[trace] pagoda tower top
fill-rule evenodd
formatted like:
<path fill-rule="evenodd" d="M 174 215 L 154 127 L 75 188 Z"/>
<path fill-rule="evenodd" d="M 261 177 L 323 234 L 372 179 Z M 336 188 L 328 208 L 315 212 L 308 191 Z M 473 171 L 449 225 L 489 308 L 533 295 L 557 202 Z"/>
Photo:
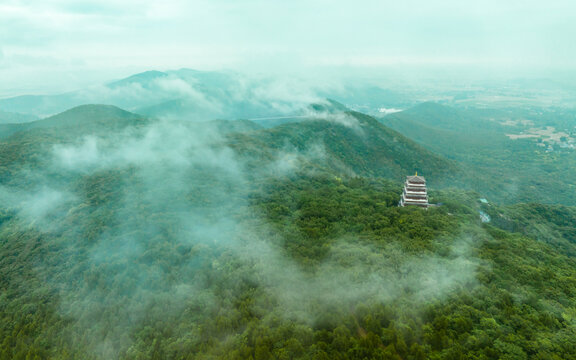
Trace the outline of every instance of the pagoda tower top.
<path fill-rule="evenodd" d="M 426 208 L 429 206 L 426 185 L 426 179 L 422 176 L 418 176 L 417 171 L 414 176 L 407 176 L 405 181 L 404 188 L 401 199 L 400 198 L 399 206 L 413 205 Z"/>

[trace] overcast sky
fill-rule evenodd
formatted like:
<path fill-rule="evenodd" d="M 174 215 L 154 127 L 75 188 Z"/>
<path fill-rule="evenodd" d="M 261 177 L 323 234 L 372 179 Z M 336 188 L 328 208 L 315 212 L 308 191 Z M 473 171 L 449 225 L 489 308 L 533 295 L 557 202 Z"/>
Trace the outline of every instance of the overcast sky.
<path fill-rule="evenodd" d="M 16 95 L 25 92 L 44 92 L 75 88 L 150 69 L 166 70 L 184 67 L 200 69 L 279 70 L 284 71 L 326 66 L 477 66 L 502 69 L 520 69 L 546 71 L 557 69 L 572 69 L 576 67 L 576 4 L 573 0 L 525 1 L 490 0 L 476 1 L 454 0 L 359 0 L 355 1 L 329 0 L 59 0 L 0 0 L 0 96 Z"/>

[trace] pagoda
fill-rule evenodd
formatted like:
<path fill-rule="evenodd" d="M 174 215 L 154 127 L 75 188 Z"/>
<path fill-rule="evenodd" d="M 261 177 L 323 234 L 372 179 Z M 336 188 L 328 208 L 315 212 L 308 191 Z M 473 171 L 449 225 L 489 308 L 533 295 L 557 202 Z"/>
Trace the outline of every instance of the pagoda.
<path fill-rule="evenodd" d="M 427 191 L 426 186 L 426 181 L 424 177 L 420 176 L 419 177 L 417 173 L 413 176 L 407 176 L 402 196 L 399 203 L 399 206 L 413 205 L 425 208 L 429 207 Z"/>

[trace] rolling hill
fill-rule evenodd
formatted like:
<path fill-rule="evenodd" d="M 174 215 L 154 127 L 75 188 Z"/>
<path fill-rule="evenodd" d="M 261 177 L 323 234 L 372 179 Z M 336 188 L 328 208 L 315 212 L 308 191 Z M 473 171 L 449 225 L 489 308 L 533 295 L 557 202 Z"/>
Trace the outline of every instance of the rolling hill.
<path fill-rule="evenodd" d="M 537 146 L 536 139 L 524 139 L 512 140 L 505 135 L 512 131 L 510 127 L 500 124 L 511 117 L 515 118 L 513 109 L 503 113 L 481 109 L 457 109 L 435 103 L 425 103 L 402 112 L 392 114 L 379 119 L 380 122 L 433 151 L 457 162 L 466 175 L 458 186 L 465 186 L 503 203 L 532 202 L 541 202 L 552 204 L 576 205 L 576 196 L 573 190 L 575 185 L 570 179 L 576 178 L 575 159 L 572 152 L 549 153 L 543 148 Z M 516 117 L 523 119 L 523 113 L 520 109 Z"/>
<path fill-rule="evenodd" d="M 382 125 L 372 117 L 356 112 L 350 112 L 340 104 L 333 102 L 328 105 L 312 105 L 314 112 L 308 118 L 300 118 L 298 122 L 286 124 L 262 130 L 256 123 L 248 121 L 174 122 L 190 129 L 210 129 L 226 136 L 222 143 L 230 146 L 240 154 L 250 154 L 249 162 L 256 168 L 274 159 L 277 153 L 285 151 L 304 153 L 313 149 L 321 149 L 322 154 L 308 164 L 313 167 L 321 166 L 343 174 L 400 179 L 405 175 L 416 171 L 430 175 L 433 184 L 439 185 L 459 172 L 456 165 L 432 153 L 398 133 Z M 0 153 L 6 164 L 11 163 L 10 157 L 17 153 L 19 158 L 26 158 L 24 154 L 35 155 L 40 147 L 52 146 L 58 142 L 69 143 L 87 135 L 104 136 L 115 134 L 128 127 L 142 127 L 150 123 L 145 118 L 113 106 L 103 105 L 83 105 L 45 119 L 21 124 L 0 125 L 0 138 L 4 139 Z"/>
<path fill-rule="evenodd" d="M 106 105 L 82 105 L 44 119 L 16 124 L 0 124 L 0 138 L 6 138 L 18 132 L 28 131 L 34 129 L 55 129 L 83 131 L 87 133 L 91 131 L 114 131 L 129 126 L 144 122 L 144 117 L 131 113 L 114 106 Z"/>
<path fill-rule="evenodd" d="M 21 186 L 30 182 L 30 177 L 34 178 L 34 173 L 26 170 L 32 168 L 43 168 L 47 166 L 53 154 L 54 147 L 58 145 L 76 143 L 87 136 L 102 137 L 109 137 L 117 134 L 128 128 L 139 128 L 148 123 L 147 119 L 113 106 L 103 105 L 83 105 L 45 119 L 19 124 L 0 124 L 0 183 Z"/>
<path fill-rule="evenodd" d="M 345 174 L 369 177 L 381 177 L 400 180 L 406 175 L 417 171 L 428 175 L 432 184 L 439 186 L 458 176 L 458 168 L 456 164 L 432 153 L 395 131 L 383 126 L 372 117 L 356 112 L 342 112 L 334 114 L 321 114 L 293 123 L 285 124 L 248 134 L 236 134 L 231 137 L 232 145 L 241 152 L 246 151 L 253 155 L 258 149 L 271 148 L 277 151 L 288 150 L 292 148 L 302 151 L 318 148 L 323 153 L 313 161 L 317 164 L 322 164 Z"/>
<path fill-rule="evenodd" d="M 572 359 L 576 353 L 575 243 L 571 223 L 576 214 L 574 208 L 535 204 L 508 206 L 478 202 L 479 194 L 459 189 L 441 190 L 434 184 L 459 172 L 455 163 L 431 152 L 369 116 L 351 111 L 323 111 L 301 121 L 264 129 L 251 121 L 155 121 L 109 106 L 88 105 L 30 124 L 0 141 L 0 359 L 251 359 L 293 358 L 310 359 L 443 359 L 447 358 Z M 444 204 L 427 210 L 397 207 L 403 177 L 416 169 L 429 177 L 432 201 Z M 480 222 L 479 211 L 485 211 L 495 220 L 489 224 Z"/>
<path fill-rule="evenodd" d="M 439 104 L 428 102 L 413 107 L 404 111 L 391 114 L 380 119 L 382 123 L 429 148 L 451 158 L 467 157 L 471 154 L 479 151 L 488 152 L 493 150 L 495 154 L 506 140 L 505 129 L 497 123 L 486 120 L 482 117 L 476 115 L 471 111 L 462 110 Z M 494 148 L 493 144 L 500 145 Z"/>

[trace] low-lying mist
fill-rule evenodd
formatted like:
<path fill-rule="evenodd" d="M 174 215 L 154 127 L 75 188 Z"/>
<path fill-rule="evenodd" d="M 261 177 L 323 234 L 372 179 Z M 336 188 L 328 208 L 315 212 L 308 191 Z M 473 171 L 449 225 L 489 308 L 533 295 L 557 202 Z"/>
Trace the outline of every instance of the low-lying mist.
<path fill-rule="evenodd" d="M 201 336 L 200 322 L 221 312 L 233 311 L 235 300 L 249 289 L 262 295 L 262 302 L 253 304 L 263 318 L 271 314 L 312 326 L 332 308 L 336 317 L 360 304 L 386 303 L 404 297 L 415 304 L 444 297 L 460 287 L 475 283 L 476 263 L 467 246 L 473 239 L 463 236 L 447 256 L 402 254 L 403 250 L 394 243 L 376 248 L 351 236 L 334 240 L 323 260 L 317 266 L 305 267 L 286 252 L 282 245 L 286 240 L 253 205 L 254 194 L 260 191 L 258 185 L 268 180 L 287 181 L 302 174 L 302 164 L 325 158 L 321 141 L 312 142 L 305 150 L 286 147 L 257 161 L 230 144 L 225 133 L 212 123 L 174 121 L 165 119 L 139 129 L 128 129 L 105 137 L 85 136 L 74 143 L 55 145 L 43 166 L 26 175 L 33 183 L 30 191 L 15 195 L 12 188 L 2 188 L 2 200 L 16 210 L 21 220 L 42 233 L 51 258 L 37 264 L 37 275 L 59 295 L 59 314 L 66 320 L 65 332 L 71 344 L 87 347 L 99 358 L 110 359 L 129 352 L 134 343 L 131 333 L 148 325 L 175 320 L 183 314 L 192 312 L 197 323 L 173 331 L 188 332 L 190 337 Z M 326 115 L 330 121 L 362 131 L 362 125 L 343 115 Z"/>

